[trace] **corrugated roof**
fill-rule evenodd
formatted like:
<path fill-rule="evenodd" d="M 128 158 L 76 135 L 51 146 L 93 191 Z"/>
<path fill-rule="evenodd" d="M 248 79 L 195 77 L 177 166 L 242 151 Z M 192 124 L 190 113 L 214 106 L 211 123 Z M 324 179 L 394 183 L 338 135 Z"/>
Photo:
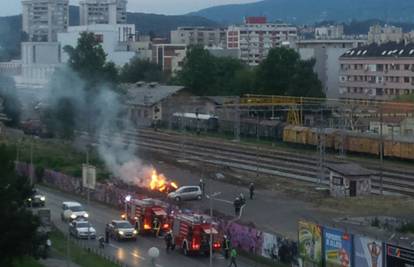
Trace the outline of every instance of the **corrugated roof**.
<path fill-rule="evenodd" d="M 402 43 L 388 42 L 380 45 L 375 43 L 365 46 L 350 49 L 343 54 L 340 58 L 356 58 L 377 57 L 389 58 L 402 57 L 414 57 L 414 43 L 410 43 L 406 44 Z"/>
<path fill-rule="evenodd" d="M 127 103 L 132 105 L 136 105 L 151 106 L 180 91 L 185 88 L 182 86 L 171 86 L 156 84 L 140 84 L 122 84 L 120 88 L 126 89 L 127 93 L 126 97 L 127 99 Z"/>

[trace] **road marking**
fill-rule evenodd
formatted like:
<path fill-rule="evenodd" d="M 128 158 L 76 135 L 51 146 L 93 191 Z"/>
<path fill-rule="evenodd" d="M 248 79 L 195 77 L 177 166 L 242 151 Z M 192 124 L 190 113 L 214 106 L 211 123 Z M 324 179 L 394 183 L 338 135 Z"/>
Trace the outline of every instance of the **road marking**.
<path fill-rule="evenodd" d="M 222 202 L 229 204 L 233 204 L 233 202 L 223 199 L 218 198 L 214 198 L 214 200 Z"/>
<path fill-rule="evenodd" d="M 137 258 L 144 260 L 146 260 L 146 258 L 141 256 L 136 253 L 131 253 L 131 255 Z"/>

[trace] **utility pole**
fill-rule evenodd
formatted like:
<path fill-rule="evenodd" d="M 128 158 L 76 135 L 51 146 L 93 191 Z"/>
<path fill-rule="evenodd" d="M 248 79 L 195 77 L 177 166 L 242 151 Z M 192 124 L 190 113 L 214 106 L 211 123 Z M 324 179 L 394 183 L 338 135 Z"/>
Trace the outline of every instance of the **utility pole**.
<path fill-rule="evenodd" d="M 240 141 L 240 97 L 237 97 L 237 103 L 235 109 L 235 119 L 236 123 L 235 128 L 235 139 L 236 141 Z"/>
<path fill-rule="evenodd" d="M 384 150 L 383 131 L 383 110 L 381 106 L 380 108 L 380 148 L 379 146 L 380 152 L 380 168 L 379 172 L 380 184 L 380 194 L 383 195 L 383 154 Z"/>
<path fill-rule="evenodd" d="M 33 161 L 33 137 L 31 134 L 30 145 L 30 175 L 29 173 L 30 177 L 30 184 L 33 185 L 34 183 L 34 179 L 33 174 L 34 170 Z"/>
<path fill-rule="evenodd" d="M 318 183 L 321 184 L 324 178 L 324 168 L 325 148 L 325 139 L 323 125 L 323 109 L 321 106 L 320 113 L 319 133 L 318 143 L 319 149 L 319 176 Z"/>
<path fill-rule="evenodd" d="M 212 233 L 213 225 L 213 220 L 212 222 L 213 214 L 213 198 L 221 194 L 221 192 L 216 192 L 207 196 L 208 199 L 209 197 L 210 211 L 210 244 L 209 263 L 209 267 L 213 267 L 213 231 Z"/>
<path fill-rule="evenodd" d="M 259 130 L 260 118 L 259 111 L 256 111 L 257 120 L 256 125 L 256 179 L 260 178 L 259 177 L 259 147 L 260 135 Z"/>

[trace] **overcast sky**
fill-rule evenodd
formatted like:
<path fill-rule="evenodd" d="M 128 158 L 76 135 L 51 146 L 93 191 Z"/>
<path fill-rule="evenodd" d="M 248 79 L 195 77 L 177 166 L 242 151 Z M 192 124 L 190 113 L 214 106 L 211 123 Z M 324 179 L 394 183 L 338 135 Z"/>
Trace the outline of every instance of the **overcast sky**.
<path fill-rule="evenodd" d="M 255 2 L 259 0 L 129 0 L 128 11 L 143 12 L 148 13 L 171 14 L 184 14 L 192 11 L 196 11 L 200 9 L 212 6 L 218 5 L 239 3 Z M 0 16 L 14 15 L 15 14 L 21 13 L 21 0 L 0 0 Z M 77 5 L 80 0 L 70 0 L 70 5 Z"/>

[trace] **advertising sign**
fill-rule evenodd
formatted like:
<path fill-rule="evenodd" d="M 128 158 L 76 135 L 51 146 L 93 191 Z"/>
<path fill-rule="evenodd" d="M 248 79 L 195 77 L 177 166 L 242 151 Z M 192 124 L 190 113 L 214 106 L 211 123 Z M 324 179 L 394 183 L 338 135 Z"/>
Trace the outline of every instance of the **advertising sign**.
<path fill-rule="evenodd" d="M 83 164 L 82 167 L 82 177 L 83 187 L 91 189 L 95 189 L 96 181 L 96 169 L 95 167 L 91 165 Z"/>
<path fill-rule="evenodd" d="M 278 239 L 276 235 L 274 235 L 267 233 L 263 233 L 263 238 L 262 251 L 261 255 L 266 258 L 273 259 L 277 259 L 278 255 L 278 248 L 279 250 L 278 243 Z"/>
<path fill-rule="evenodd" d="M 299 231 L 298 235 L 299 245 L 299 254 L 304 266 L 318 266 L 318 267 L 322 266 L 322 227 L 316 224 L 308 222 L 299 221 L 298 231 Z"/>
<path fill-rule="evenodd" d="M 414 267 L 414 250 L 402 247 L 389 244 L 386 244 L 386 266 L 389 267 Z"/>
<path fill-rule="evenodd" d="M 351 235 L 340 230 L 325 227 L 323 232 L 324 240 L 324 251 L 325 257 L 326 267 L 351 267 L 352 247 L 352 235 Z"/>
<path fill-rule="evenodd" d="M 383 245 L 381 241 L 375 240 L 370 238 L 359 236 L 354 236 L 354 251 L 355 255 L 354 258 L 354 262 L 355 266 L 362 267 L 383 267 Z"/>

